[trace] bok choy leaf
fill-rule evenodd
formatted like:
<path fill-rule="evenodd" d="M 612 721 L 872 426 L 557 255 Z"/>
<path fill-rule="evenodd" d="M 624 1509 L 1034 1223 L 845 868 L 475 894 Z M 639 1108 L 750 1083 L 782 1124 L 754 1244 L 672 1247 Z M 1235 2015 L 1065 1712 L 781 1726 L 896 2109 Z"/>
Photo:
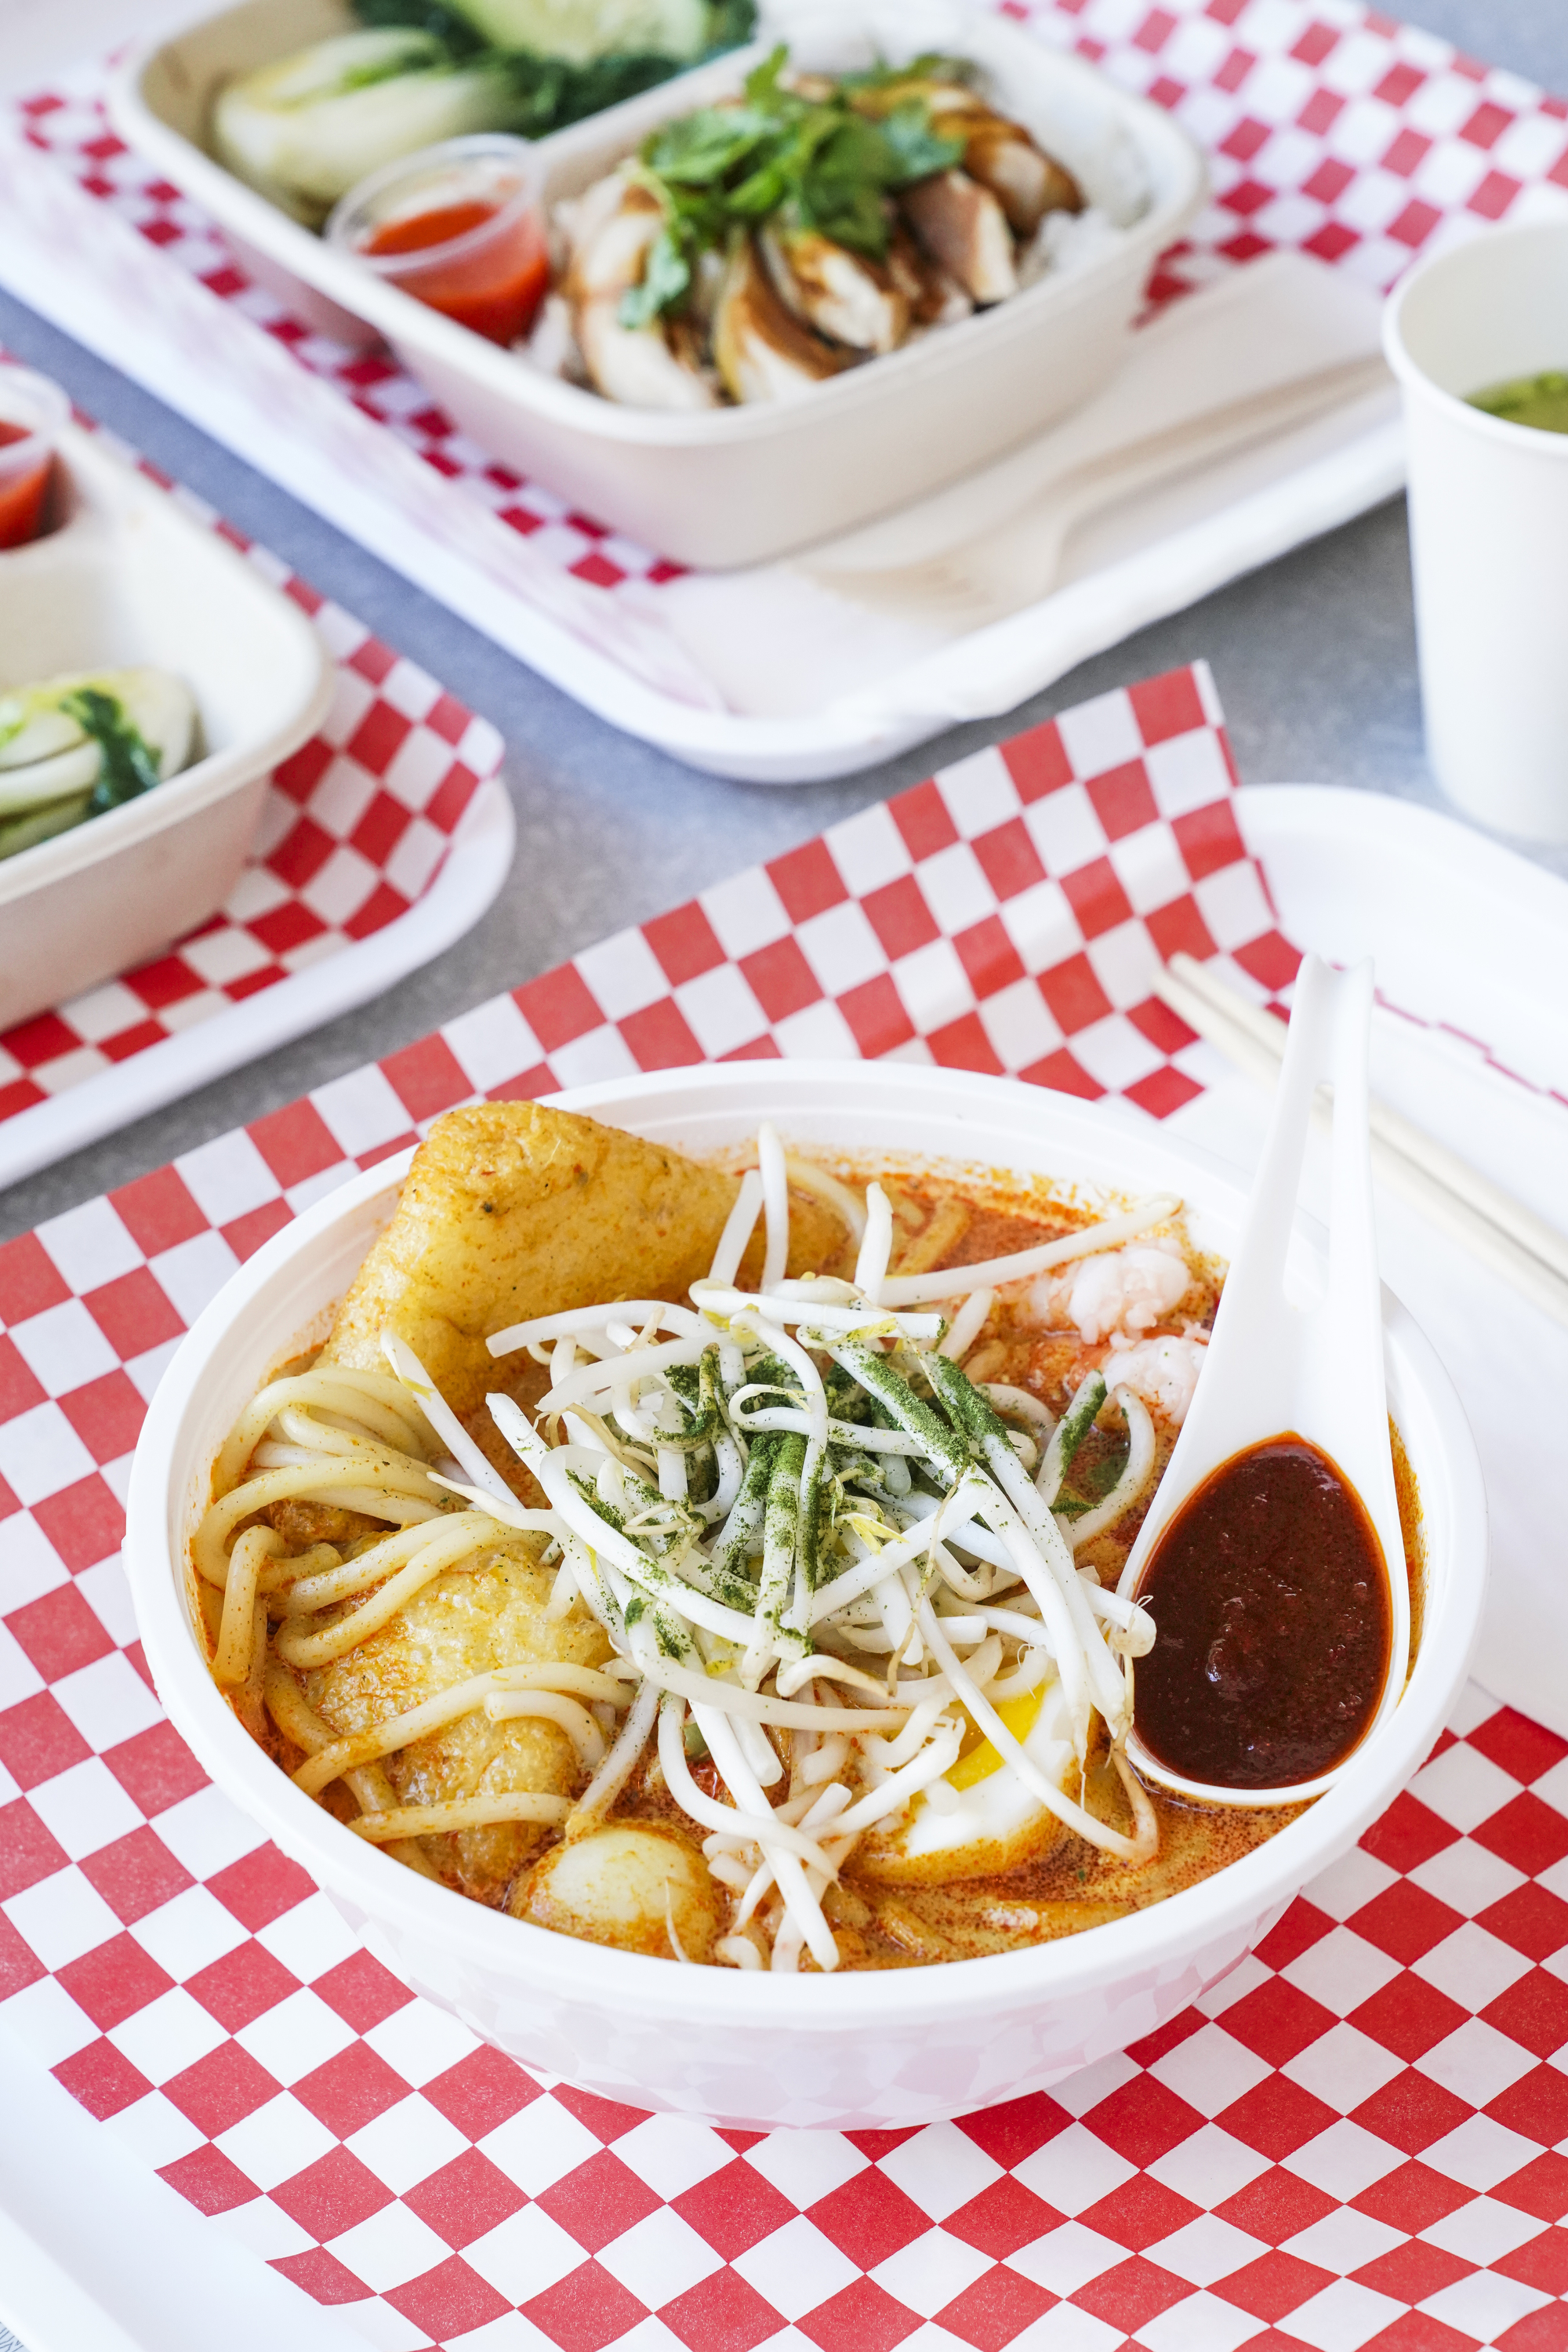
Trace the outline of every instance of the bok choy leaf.
<path fill-rule="evenodd" d="M 520 101 L 505 63 L 486 53 L 463 65 L 436 35 L 412 26 L 354 31 L 321 41 L 231 82 L 219 93 L 213 114 L 213 141 L 220 159 L 239 177 L 307 226 L 318 227 L 342 195 L 383 163 L 453 136 L 515 128 Z"/>

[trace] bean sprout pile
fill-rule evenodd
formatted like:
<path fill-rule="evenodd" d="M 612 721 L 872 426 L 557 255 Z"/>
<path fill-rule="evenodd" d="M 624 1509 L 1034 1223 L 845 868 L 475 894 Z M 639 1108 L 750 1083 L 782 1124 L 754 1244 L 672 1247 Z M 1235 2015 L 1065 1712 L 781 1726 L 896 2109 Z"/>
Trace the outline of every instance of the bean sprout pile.
<path fill-rule="evenodd" d="M 1132 1715 L 1132 1661 L 1152 1646 L 1153 1622 L 1074 1559 L 1145 1496 L 1158 1452 L 1152 1416 L 1131 1387 L 1113 1387 L 1127 1453 L 1104 1499 L 1070 1516 L 1057 1509 L 1073 1457 L 1109 1399 L 1103 1372 L 1087 1373 L 1059 1420 L 1026 1390 L 969 1378 L 963 1368 L 1002 1288 L 1127 1242 L 1172 1218 L 1180 1203 L 1163 1196 L 1012 1255 L 943 1271 L 889 1275 L 894 1216 L 880 1183 L 855 1192 L 763 1129 L 710 1266 L 685 1304 L 626 1298 L 530 1319 L 489 1339 L 498 1360 L 527 1350 L 550 1381 L 531 1416 L 499 1390 L 487 1400 L 497 1430 L 542 1496 L 542 1508 L 522 1502 L 395 1332 L 384 1331 L 384 1372 L 324 1363 L 264 1387 L 228 1435 L 195 1543 L 219 1684 L 303 1754 L 293 1779 L 313 1797 L 342 1780 L 359 1809 L 352 1831 L 433 1877 L 421 1838 L 499 1822 L 528 1822 L 567 1843 L 603 1826 L 635 1774 L 654 1772 L 693 1829 L 731 1912 L 712 1958 L 740 1969 L 836 1969 L 841 1958 L 823 1901 L 859 1840 L 896 1830 L 918 1801 L 942 1813 L 959 1802 L 949 1775 L 979 1738 L 1035 1805 L 1109 1856 L 1142 1864 L 1158 1850 L 1158 1817 L 1121 1748 Z M 551 1573 L 550 1620 L 590 1612 L 614 1653 L 605 1664 L 505 1666 L 467 1679 L 344 1737 L 308 1703 L 299 1677 L 343 1657 L 392 1621 L 431 1580 L 521 1534 Z M 399 1750 L 476 1712 L 493 1724 L 540 1717 L 569 1741 L 581 1793 L 503 1789 L 421 1806 L 401 1801 L 384 1766 Z M 858 1247 L 853 1277 L 788 1278 L 791 1184 L 836 1206 Z M 262 1514 L 289 1500 L 365 1515 L 383 1529 L 351 1550 L 326 1541 L 292 1552 Z M 1085 1801 L 1088 1766 L 1106 1750 L 1126 1799 L 1125 1830 L 1099 1818 Z M 1071 1759 L 1055 1766 L 1029 1729 L 1053 1687 Z M 756 1289 L 739 1287 L 739 1270 L 760 1224 L 763 1261 Z"/>

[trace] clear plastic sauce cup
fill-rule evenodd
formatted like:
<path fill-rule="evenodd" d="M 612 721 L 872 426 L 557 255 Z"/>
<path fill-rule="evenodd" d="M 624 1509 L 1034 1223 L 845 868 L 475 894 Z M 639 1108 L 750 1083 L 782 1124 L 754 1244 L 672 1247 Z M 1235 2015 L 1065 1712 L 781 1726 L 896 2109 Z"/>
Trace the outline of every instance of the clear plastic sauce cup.
<path fill-rule="evenodd" d="M 326 225 L 326 239 L 386 280 L 493 342 L 507 346 L 527 333 L 549 288 L 552 270 L 537 170 L 529 142 L 502 134 L 480 133 L 445 142 L 384 167 L 363 181 L 341 201 Z"/>
<path fill-rule="evenodd" d="M 55 383 L 26 369 L 0 364 L 0 551 L 19 547 L 42 535 L 49 526 L 48 511 L 55 471 L 55 452 L 58 434 L 71 415 L 68 396 Z"/>

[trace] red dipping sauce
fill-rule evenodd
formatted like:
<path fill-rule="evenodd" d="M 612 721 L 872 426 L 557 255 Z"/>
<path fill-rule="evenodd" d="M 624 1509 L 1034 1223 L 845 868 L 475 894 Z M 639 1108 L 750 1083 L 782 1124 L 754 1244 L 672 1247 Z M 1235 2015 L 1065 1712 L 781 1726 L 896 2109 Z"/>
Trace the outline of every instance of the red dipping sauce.
<path fill-rule="evenodd" d="M 503 201 L 470 200 L 442 205 L 382 224 L 359 245 L 360 254 L 383 263 L 382 275 L 437 310 L 503 347 L 527 332 L 548 289 L 551 272 L 545 240 L 536 214 Z M 405 272 L 385 268 L 386 259 L 405 255 L 418 257 Z"/>
<path fill-rule="evenodd" d="M 1363 1738 L 1377 1711 L 1388 1671 L 1393 1633 L 1389 1572 L 1405 1573 L 1404 1560 L 1385 1566 L 1381 1543 L 1360 1497 L 1324 1453 L 1288 1432 L 1231 1457 L 1190 1496 L 1160 1539 L 1138 1585 L 1158 1629 L 1153 1648 L 1135 1667 L 1134 1717 L 1138 1737 L 1153 1759 L 1187 1780 L 1236 1790 L 1287 1788 L 1314 1780 L 1343 1761 Z"/>
<path fill-rule="evenodd" d="M 41 535 L 54 467 L 53 451 L 45 446 L 36 464 L 10 472 L 0 456 L 0 551 L 18 547 Z M 35 437 L 31 427 L 0 417 L 0 452 Z"/>

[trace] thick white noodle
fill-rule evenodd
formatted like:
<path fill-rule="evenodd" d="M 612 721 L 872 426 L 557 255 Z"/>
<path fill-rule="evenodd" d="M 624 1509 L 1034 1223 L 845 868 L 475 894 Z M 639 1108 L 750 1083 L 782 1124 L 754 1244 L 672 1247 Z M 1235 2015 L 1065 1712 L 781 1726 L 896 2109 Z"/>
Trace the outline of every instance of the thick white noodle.
<path fill-rule="evenodd" d="M 551 1722 L 566 1736 L 573 1747 L 578 1769 L 591 1776 L 605 1759 L 606 1745 L 604 1734 L 586 1708 L 575 1700 L 562 1694 L 537 1692 L 495 1693 L 485 1701 L 483 1712 L 491 1723 L 536 1718 Z"/>
<path fill-rule="evenodd" d="M 744 1465 L 738 1444 L 729 1432 L 721 1428 L 714 1440 L 717 1482 L 714 1493 L 706 1502 L 692 1505 L 700 1518 L 710 1527 L 727 1518 L 740 1493 L 744 1475 Z"/>
<path fill-rule="evenodd" d="M 980 1384 L 999 1413 L 1026 1420 L 1045 1446 L 1048 1446 L 1057 1426 L 1056 1419 L 1041 1401 L 1027 1391 L 1005 1383 L 988 1381 Z"/>

